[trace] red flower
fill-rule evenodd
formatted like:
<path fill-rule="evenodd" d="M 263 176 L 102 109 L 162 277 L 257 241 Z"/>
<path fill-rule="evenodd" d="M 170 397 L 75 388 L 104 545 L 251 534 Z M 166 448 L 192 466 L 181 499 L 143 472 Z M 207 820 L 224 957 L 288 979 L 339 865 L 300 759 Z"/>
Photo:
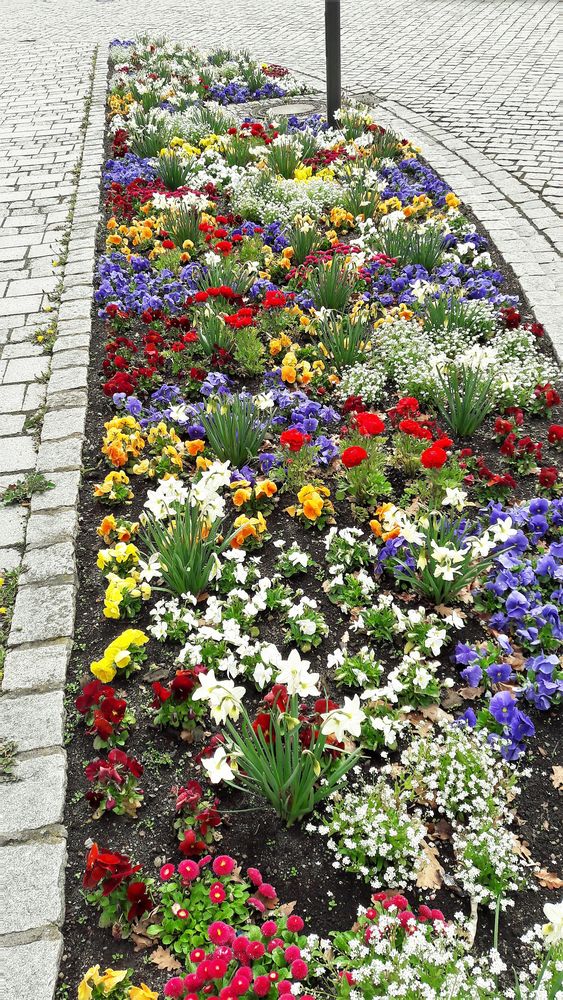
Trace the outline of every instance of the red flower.
<path fill-rule="evenodd" d="M 209 897 L 211 901 L 217 904 L 222 903 L 226 898 L 226 893 L 223 886 L 221 882 L 215 882 L 210 886 L 209 893 Z"/>
<path fill-rule="evenodd" d="M 285 306 L 286 302 L 286 297 L 284 293 L 278 290 L 268 290 L 265 295 L 263 305 L 265 309 Z"/>
<path fill-rule="evenodd" d="M 361 435 L 368 436 L 373 436 L 381 434 L 385 431 L 385 424 L 377 414 L 368 412 L 357 413 L 354 419 L 359 431 Z"/>
<path fill-rule="evenodd" d="M 398 427 L 401 432 L 418 439 L 425 440 L 432 440 L 432 433 L 426 428 L 422 426 L 415 420 L 411 418 L 406 418 L 401 420 Z"/>
<path fill-rule="evenodd" d="M 361 396 L 352 395 L 347 398 L 342 407 L 342 411 L 343 415 L 352 412 L 358 413 L 363 412 L 365 408 Z"/>
<path fill-rule="evenodd" d="M 353 468 L 358 466 L 368 458 L 368 454 L 366 450 L 358 446 L 353 446 L 346 449 L 341 456 L 342 464 L 348 469 Z"/>
<path fill-rule="evenodd" d="M 101 882 L 103 886 L 103 895 L 108 896 L 124 881 L 140 870 L 140 865 L 132 866 L 130 859 L 126 856 L 116 852 L 100 851 L 98 845 L 94 842 L 87 856 L 85 871 L 82 884 L 84 889 L 95 889 Z"/>
<path fill-rule="evenodd" d="M 299 452 L 305 443 L 307 443 L 311 440 L 311 436 L 300 431 L 296 428 L 290 428 L 280 434 L 280 443 L 283 447 L 287 447 L 291 452 Z"/>
<path fill-rule="evenodd" d="M 131 882 L 127 889 L 127 899 L 131 904 L 126 918 L 130 921 L 137 919 L 144 913 L 153 908 L 153 902 L 146 890 L 146 884 L 142 881 Z"/>
<path fill-rule="evenodd" d="M 421 453 L 421 464 L 428 469 L 438 469 L 443 467 L 448 457 L 446 451 L 441 447 L 434 444 Z"/>
<path fill-rule="evenodd" d="M 514 425 L 511 421 L 499 416 L 496 418 L 494 427 L 496 435 L 506 435 L 512 432 Z"/>
<path fill-rule="evenodd" d="M 540 485 L 545 488 L 550 488 L 556 484 L 558 477 L 558 471 L 556 467 L 545 467 L 540 469 L 538 480 Z"/>
<path fill-rule="evenodd" d="M 547 437 L 550 443 L 557 443 L 563 440 L 563 425 L 552 424 L 549 428 Z"/>
<path fill-rule="evenodd" d="M 111 686 L 102 684 L 100 680 L 96 679 L 86 684 L 85 684 L 80 695 L 75 699 L 75 707 L 80 714 L 87 714 L 90 708 L 98 704 L 103 698 L 114 694 L 114 690 Z"/>

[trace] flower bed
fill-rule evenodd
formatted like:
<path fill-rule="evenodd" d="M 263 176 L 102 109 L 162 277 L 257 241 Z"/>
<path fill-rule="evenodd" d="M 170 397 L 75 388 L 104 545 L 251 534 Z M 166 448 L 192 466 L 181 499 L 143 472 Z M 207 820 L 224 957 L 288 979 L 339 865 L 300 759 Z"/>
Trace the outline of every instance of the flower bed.
<path fill-rule="evenodd" d="M 112 44 L 104 214 L 97 274 L 87 457 L 81 504 L 81 580 L 68 731 L 71 793 L 68 811 L 70 861 L 63 995 L 90 998 L 249 997 L 554 997 L 562 984 L 561 844 L 558 831 L 557 711 L 562 697 L 563 510 L 557 460 L 562 438 L 558 369 L 510 274 L 454 194 L 404 138 L 378 127 L 364 107 L 345 108 L 334 131 L 319 116 L 254 120 L 228 106 L 299 92 L 285 70 L 221 51 L 209 56 L 147 41 Z"/>

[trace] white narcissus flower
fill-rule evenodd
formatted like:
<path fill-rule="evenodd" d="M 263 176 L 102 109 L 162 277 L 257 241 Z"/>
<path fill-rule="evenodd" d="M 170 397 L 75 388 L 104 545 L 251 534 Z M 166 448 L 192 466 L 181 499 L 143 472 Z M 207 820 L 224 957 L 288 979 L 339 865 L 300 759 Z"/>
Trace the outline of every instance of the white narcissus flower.
<path fill-rule="evenodd" d="M 361 735 L 361 726 L 366 716 L 360 705 L 360 698 L 355 694 L 353 698 L 345 697 L 343 706 L 330 712 L 324 717 L 321 730 L 325 736 L 334 735 L 339 742 L 343 742 L 346 733 L 357 738 Z"/>
<path fill-rule="evenodd" d="M 459 510 L 463 510 L 467 496 L 466 491 L 456 488 L 447 487 L 445 491 L 445 495 L 442 501 L 442 506 L 450 506 Z"/>
<path fill-rule="evenodd" d="M 283 660 L 275 682 L 285 685 L 290 695 L 298 695 L 302 697 L 319 696 L 319 690 L 315 687 L 319 677 L 318 673 L 309 672 L 310 661 L 302 660 L 297 650 L 292 649 L 287 660 Z"/>
<path fill-rule="evenodd" d="M 224 749 L 220 747 L 215 752 L 212 757 L 202 759 L 202 765 L 207 772 L 210 782 L 214 784 L 224 781 L 230 781 L 234 779 L 235 774 L 229 763 L 228 757 Z"/>
<path fill-rule="evenodd" d="M 548 903 L 544 905 L 543 911 L 549 922 L 542 927 L 542 932 L 548 945 L 555 945 L 563 941 L 563 898 L 559 904 L 552 904 Z"/>

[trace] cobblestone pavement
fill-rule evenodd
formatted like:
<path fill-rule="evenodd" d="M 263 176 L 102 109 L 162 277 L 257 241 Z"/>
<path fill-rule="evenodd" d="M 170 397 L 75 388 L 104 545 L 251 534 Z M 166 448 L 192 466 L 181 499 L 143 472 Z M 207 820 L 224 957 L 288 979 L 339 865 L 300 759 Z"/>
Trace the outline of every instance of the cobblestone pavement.
<path fill-rule="evenodd" d="M 20 1000 L 51 1000 L 56 982 L 64 906 L 65 831 L 62 825 L 65 779 L 63 690 L 74 619 L 76 505 L 85 414 L 91 287 L 102 141 L 107 42 L 147 30 L 199 45 L 226 44 L 284 64 L 318 84 L 324 74 L 324 0 L 208 0 L 204 3 L 156 0 L 1 0 L 0 67 L 0 350 L 0 488 L 38 468 L 55 486 L 33 497 L 28 517 L 23 507 L 0 508 L 0 573 L 21 568 L 0 704 L 0 737 L 18 742 L 17 782 L 0 786 L 0 893 L 6 901 L 0 914 L 0 961 L 7 972 L 7 997 Z M 380 119 L 420 143 L 434 166 L 477 214 L 520 279 L 525 292 L 563 357 L 563 268 L 557 253 L 562 247 L 563 165 L 555 156 L 562 123 L 557 116 L 557 0 L 375 0 L 342 0 L 343 80 L 348 92 L 370 99 Z M 51 358 L 35 336 L 55 318 L 59 329 Z M 52 261 L 66 256 L 65 267 L 54 268 Z"/>

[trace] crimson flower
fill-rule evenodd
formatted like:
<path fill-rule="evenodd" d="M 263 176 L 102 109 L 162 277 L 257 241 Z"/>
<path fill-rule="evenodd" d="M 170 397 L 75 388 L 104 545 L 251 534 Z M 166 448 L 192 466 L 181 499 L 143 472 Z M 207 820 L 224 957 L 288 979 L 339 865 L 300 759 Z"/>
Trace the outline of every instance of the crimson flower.
<path fill-rule="evenodd" d="M 108 896 L 124 881 L 141 869 L 140 865 L 133 866 L 129 858 L 117 852 L 101 851 L 95 842 L 87 855 L 85 871 L 83 878 L 83 889 L 95 889 L 101 882 L 103 886 L 103 895 Z"/>
<path fill-rule="evenodd" d="M 357 446 L 351 446 L 344 451 L 341 457 L 343 465 L 348 469 L 353 468 L 358 466 L 368 458 L 368 453 L 364 448 Z"/>
<path fill-rule="evenodd" d="M 385 431 L 385 424 L 377 414 L 369 412 L 362 412 L 355 415 L 355 422 L 361 435 L 368 436 L 373 436 L 381 434 Z"/>
<path fill-rule="evenodd" d="M 448 457 L 446 451 L 441 447 L 434 444 L 424 451 L 421 456 L 421 464 L 428 469 L 441 468 L 446 462 Z"/>

